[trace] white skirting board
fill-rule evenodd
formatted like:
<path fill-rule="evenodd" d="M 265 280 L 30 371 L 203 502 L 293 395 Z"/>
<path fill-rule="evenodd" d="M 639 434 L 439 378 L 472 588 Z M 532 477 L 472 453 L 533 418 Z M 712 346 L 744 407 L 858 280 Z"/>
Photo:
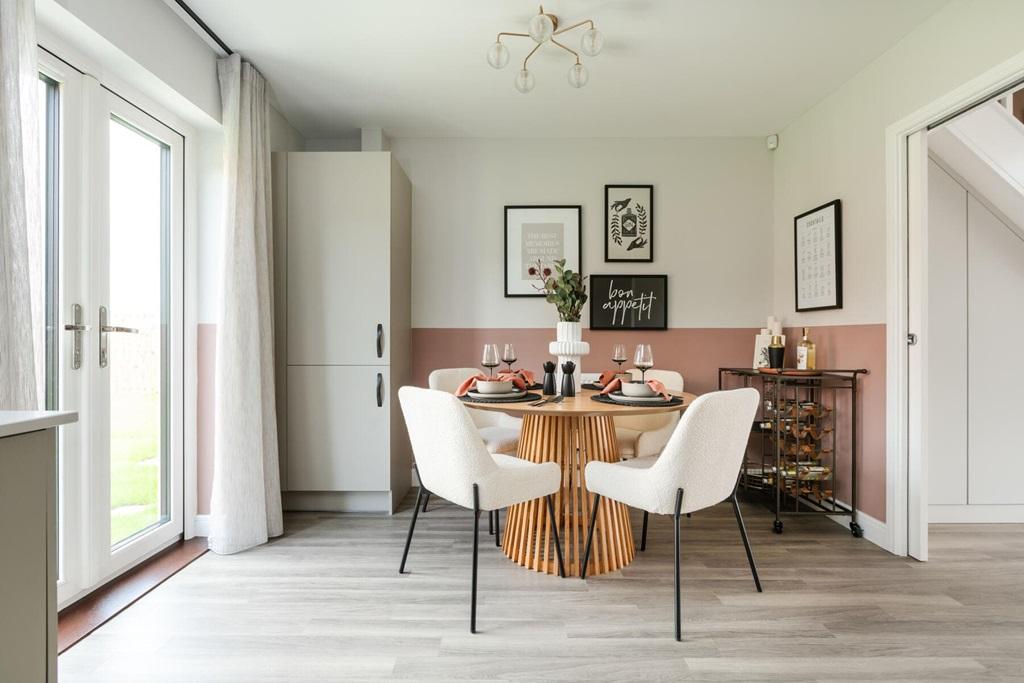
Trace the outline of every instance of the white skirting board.
<path fill-rule="evenodd" d="M 951 524 L 962 523 L 966 524 L 977 523 L 1024 523 L 1024 505 L 1004 504 L 978 504 L 974 505 L 929 505 L 929 523 L 938 523 Z"/>
<path fill-rule="evenodd" d="M 193 530 L 195 537 L 209 537 L 209 529 L 210 519 L 208 514 L 197 514 L 194 518 Z"/>
<path fill-rule="evenodd" d="M 890 534 L 886 523 L 882 522 L 871 516 L 861 511 L 857 511 L 857 520 L 863 531 L 863 539 L 868 541 L 892 553 Z M 851 515 L 827 515 L 830 519 L 844 527 L 848 532 L 851 518 Z"/>

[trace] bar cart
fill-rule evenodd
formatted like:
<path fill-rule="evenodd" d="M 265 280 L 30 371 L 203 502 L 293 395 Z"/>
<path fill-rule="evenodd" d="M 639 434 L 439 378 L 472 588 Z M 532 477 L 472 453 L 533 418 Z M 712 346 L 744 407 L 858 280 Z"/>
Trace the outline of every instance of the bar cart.
<path fill-rule="evenodd" d="M 744 491 L 763 494 L 765 501 L 776 513 L 772 531 L 781 534 L 784 526 L 781 516 L 788 514 L 850 515 L 850 531 L 854 537 L 862 537 L 863 531 L 857 520 L 857 478 L 856 474 L 858 385 L 860 376 L 868 373 L 866 369 L 805 371 L 738 368 L 719 368 L 719 390 L 741 386 L 758 388 L 761 395 L 761 407 L 751 429 L 755 437 L 745 459 L 740 484 Z M 844 469 L 849 473 L 849 482 L 841 475 Z M 840 502 L 840 498 L 848 494 L 849 502 Z"/>

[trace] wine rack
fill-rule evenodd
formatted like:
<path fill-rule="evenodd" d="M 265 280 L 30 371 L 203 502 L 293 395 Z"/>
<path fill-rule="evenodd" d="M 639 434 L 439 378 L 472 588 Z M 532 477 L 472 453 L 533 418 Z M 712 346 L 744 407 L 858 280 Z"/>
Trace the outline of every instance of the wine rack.
<path fill-rule="evenodd" d="M 859 380 L 868 370 L 821 370 L 819 374 L 768 374 L 745 368 L 719 368 L 719 390 L 744 386 L 757 388 L 761 395 L 761 406 L 752 427 L 752 438 L 740 477 L 740 488 L 749 493 L 760 494 L 775 514 L 772 530 L 781 534 L 784 527 L 782 516 L 789 514 L 850 515 L 850 533 L 859 538 L 863 532 L 857 521 L 857 473 L 856 469 L 858 386 Z"/>

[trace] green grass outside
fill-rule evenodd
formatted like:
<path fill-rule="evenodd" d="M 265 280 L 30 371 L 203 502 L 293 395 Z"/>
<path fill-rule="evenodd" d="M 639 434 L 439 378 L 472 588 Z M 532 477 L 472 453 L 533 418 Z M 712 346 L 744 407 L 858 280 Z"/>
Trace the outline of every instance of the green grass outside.
<path fill-rule="evenodd" d="M 111 407 L 111 543 L 113 545 L 158 521 L 160 517 L 159 494 L 160 472 L 160 409 L 158 392 L 150 392 L 145 394 L 117 395 Z"/>

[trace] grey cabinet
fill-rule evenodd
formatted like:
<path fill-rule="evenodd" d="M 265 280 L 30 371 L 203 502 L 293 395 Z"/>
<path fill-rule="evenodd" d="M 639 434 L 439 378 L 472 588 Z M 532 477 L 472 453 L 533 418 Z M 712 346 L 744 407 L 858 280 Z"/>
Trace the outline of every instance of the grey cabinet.
<path fill-rule="evenodd" d="M 56 630 L 57 620 L 56 597 L 57 569 L 57 425 L 70 423 L 78 419 L 76 413 L 13 411 L 0 411 L 0 566 L 0 681 L 46 681 L 53 683 L 57 680 Z"/>
<path fill-rule="evenodd" d="M 279 385 L 278 400 L 285 507 L 307 509 L 392 511 L 409 488 L 411 461 L 408 444 L 395 396 L 398 387 L 410 380 L 410 257 L 411 187 L 402 169 L 388 152 L 289 152 L 274 155 L 277 353 Z"/>

